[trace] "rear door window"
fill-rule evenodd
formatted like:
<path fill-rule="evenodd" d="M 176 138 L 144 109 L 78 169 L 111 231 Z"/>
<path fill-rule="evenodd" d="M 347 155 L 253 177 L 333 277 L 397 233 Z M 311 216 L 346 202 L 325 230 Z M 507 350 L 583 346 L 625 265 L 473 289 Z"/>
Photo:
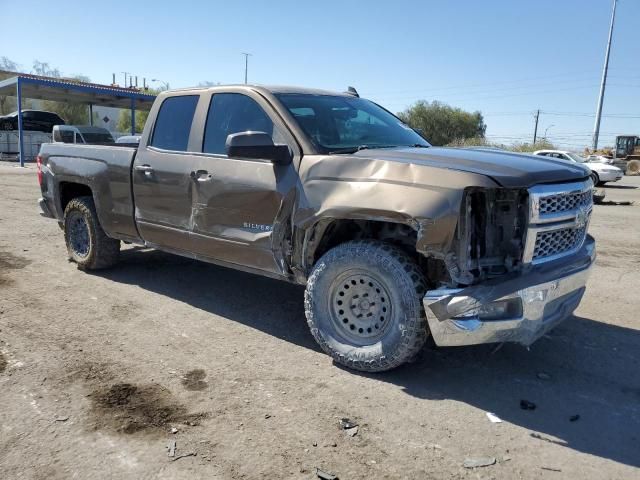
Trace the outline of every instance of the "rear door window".
<path fill-rule="evenodd" d="M 190 132 L 196 107 L 199 99 L 199 95 L 190 95 L 186 96 L 177 96 L 166 98 L 161 105 L 155 124 L 152 139 L 150 145 L 157 148 L 174 151 L 187 151 Z"/>

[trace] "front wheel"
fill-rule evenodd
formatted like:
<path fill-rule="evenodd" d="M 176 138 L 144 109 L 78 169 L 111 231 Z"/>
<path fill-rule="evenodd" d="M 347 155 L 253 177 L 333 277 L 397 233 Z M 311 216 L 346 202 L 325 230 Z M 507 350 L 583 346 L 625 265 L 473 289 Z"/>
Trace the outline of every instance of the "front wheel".
<path fill-rule="evenodd" d="M 66 206 L 64 214 L 64 232 L 65 240 L 70 259 L 76 263 L 81 270 L 92 270 L 110 267 L 117 262 L 120 249 L 120 242 L 107 236 L 99 223 L 93 199 L 88 196 L 73 198 Z"/>
<path fill-rule="evenodd" d="M 347 242 L 332 249 L 322 256 L 315 266 L 309 278 L 305 294 L 305 310 L 308 323 L 314 337 L 324 351 L 333 357 L 335 361 L 352 369 L 369 372 L 379 372 L 392 369 L 412 359 L 422 349 L 427 337 L 427 327 L 422 301 L 426 288 L 423 274 L 409 256 L 399 248 L 379 241 L 368 240 Z"/>
<path fill-rule="evenodd" d="M 594 187 L 600 185 L 600 183 L 601 183 L 598 175 L 596 172 L 592 172 L 591 175 L 591 177 Z"/>

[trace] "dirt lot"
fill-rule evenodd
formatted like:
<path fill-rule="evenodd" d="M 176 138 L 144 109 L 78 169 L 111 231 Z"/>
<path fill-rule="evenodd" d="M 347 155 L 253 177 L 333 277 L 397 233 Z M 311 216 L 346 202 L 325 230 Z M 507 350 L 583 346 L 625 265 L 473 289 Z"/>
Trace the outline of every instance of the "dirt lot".
<path fill-rule="evenodd" d="M 416 363 L 386 374 L 364 375 L 340 369 L 317 348 L 304 322 L 302 288 L 146 249 L 126 247 L 119 267 L 96 274 L 83 273 L 68 262 L 62 236 L 56 222 L 40 217 L 36 203 L 39 194 L 33 165 L 26 169 L 0 163 L 0 477 L 8 479 L 193 478 L 315 478 L 315 466 L 344 479 L 457 478 L 640 479 L 640 240 L 640 177 L 628 178 L 607 189 L 608 200 L 636 200 L 636 206 L 596 206 L 591 231 L 598 242 L 599 255 L 586 296 L 576 315 L 529 349 L 513 345 L 447 349 L 426 349 Z M 462 467 L 466 457 L 496 457 L 496 464 L 471 470 Z M 337 426 L 343 416 L 360 424 L 357 436 L 350 437 Z M 521 410 L 522 398 L 537 404 L 536 410 Z M 167 444 L 176 441 L 175 460 L 168 456 Z M 492 412 L 504 422 L 491 424 L 485 412 Z"/>

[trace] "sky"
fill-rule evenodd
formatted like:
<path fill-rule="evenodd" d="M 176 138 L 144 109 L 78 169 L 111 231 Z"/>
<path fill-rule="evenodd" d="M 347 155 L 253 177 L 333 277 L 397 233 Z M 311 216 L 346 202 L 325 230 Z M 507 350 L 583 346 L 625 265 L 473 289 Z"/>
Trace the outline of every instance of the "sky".
<path fill-rule="evenodd" d="M 506 143 L 532 141 L 535 111 L 541 109 L 538 133 L 564 149 L 580 150 L 590 144 L 611 14 L 612 0 L 499 0 L 287 1 L 183 1 L 123 2 L 0 0 L 3 19 L 1 53 L 29 72 L 34 60 L 47 62 L 65 75 L 84 74 L 96 83 L 111 83 L 113 72 L 122 85 L 126 73 L 170 83 L 171 88 L 194 86 L 202 82 L 239 83 L 244 82 L 244 52 L 250 52 L 248 73 L 249 83 L 305 86 L 342 91 L 352 85 L 364 96 L 397 113 L 419 100 L 437 101 L 484 114 L 488 140 Z M 600 146 L 612 145 L 615 134 L 640 133 L 640 0 L 618 0 L 608 79 L 601 126 Z"/>

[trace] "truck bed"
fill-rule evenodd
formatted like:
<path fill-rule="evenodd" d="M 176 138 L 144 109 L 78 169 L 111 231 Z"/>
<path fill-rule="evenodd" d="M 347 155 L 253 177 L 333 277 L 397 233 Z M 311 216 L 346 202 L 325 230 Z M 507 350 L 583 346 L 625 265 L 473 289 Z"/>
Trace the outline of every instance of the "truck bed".
<path fill-rule="evenodd" d="M 137 150 L 129 146 L 50 143 L 42 145 L 40 152 L 43 176 L 43 197 L 53 215 L 61 222 L 64 213 L 65 189 L 72 189 L 82 186 L 90 188 L 94 198 L 99 219 L 106 233 L 111 237 L 137 241 L 138 236 L 134 220 L 134 210 L 131 181 L 131 169 Z M 61 199 L 60 203 L 55 199 Z"/>

